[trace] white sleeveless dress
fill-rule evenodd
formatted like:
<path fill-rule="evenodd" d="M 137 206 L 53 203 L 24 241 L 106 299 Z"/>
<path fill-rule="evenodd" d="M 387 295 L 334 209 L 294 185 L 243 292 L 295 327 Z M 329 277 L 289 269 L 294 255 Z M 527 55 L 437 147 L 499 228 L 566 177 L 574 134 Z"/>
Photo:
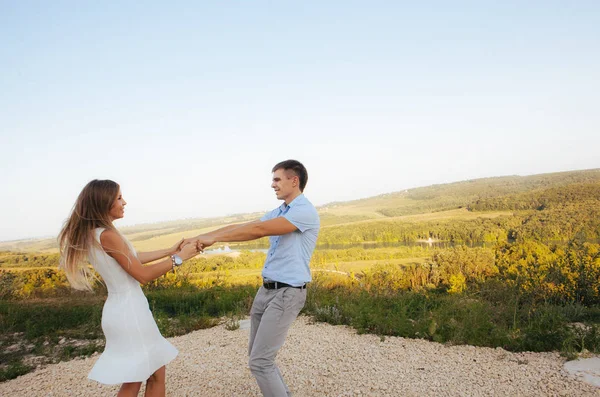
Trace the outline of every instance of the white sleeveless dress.
<path fill-rule="evenodd" d="M 110 256 L 101 248 L 92 248 L 89 257 L 91 263 L 104 281 L 108 290 L 108 296 L 103 308 L 101 324 L 106 340 L 105 350 L 89 373 L 88 378 L 102 383 L 111 385 L 125 383 L 146 381 L 154 372 L 174 359 L 178 353 L 177 349 L 161 335 L 149 307 L 148 302 L 138 282 L 126 272 L 122 268 L 115 259 Z M 100 244 L 100 235 L 106 229 L 98 228 L 94 232 L 96 241 Z M 137 255 L 132 245 L 125 239 L 131 251 Z"/>

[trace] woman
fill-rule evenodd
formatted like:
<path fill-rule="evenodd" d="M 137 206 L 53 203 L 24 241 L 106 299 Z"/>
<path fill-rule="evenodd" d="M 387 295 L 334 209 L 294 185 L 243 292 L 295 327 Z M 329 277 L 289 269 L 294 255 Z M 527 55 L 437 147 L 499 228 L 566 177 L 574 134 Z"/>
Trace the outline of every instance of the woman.
<path fill-rule="evenodd" d="M 199 252 L 195 244 L 184 245 L 183 240 L 171 248 L 138 254 L 131 244 L 114 228 L 113 221 L 123 217 L 126 202 L 123 198 L 118 184 L 109 180 L 92 180 L 82 190 L 59 236 L 61 263 L 72 286 L 79 290 L 92 290 L 93 275 L 85 263 L 86 257 L 105 282 L 109 293 L 102 312 L 102 328 L 106 338 L 105 350 L 89 374 L 88 378 L 106 384 L 122 384 L 117 396 L 137 396 L 142 382 L 146 381 L 146 396 L 165 396 L 165 365 L 175 358 L 179 351 L 160 334 L 140 285 L 162 276 Z M 166 258 L 147 267 L 142 264 Z"/>

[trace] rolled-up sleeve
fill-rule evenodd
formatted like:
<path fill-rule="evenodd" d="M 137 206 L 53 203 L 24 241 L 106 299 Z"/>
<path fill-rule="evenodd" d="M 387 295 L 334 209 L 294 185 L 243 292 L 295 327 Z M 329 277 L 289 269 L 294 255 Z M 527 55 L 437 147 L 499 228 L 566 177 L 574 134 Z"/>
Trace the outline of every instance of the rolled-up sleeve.
<path fill-rule="evenodd" d="M 318 214 L 314 208 L 314 207 L 306 205 L 296 205 L 291 208 L 284 216 L 284 218 L 294 225 L 300 232 L 304 232 L 310 229 L 318 228 L 320 224 Z"/>

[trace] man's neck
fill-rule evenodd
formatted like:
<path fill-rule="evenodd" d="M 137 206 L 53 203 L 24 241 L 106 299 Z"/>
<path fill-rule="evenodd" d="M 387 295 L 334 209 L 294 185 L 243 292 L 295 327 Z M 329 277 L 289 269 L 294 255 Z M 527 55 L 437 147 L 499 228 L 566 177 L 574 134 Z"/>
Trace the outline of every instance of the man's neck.
<path fill-rule="evenodd" d="M 298 191 L 286 198 L 284 202 L 285 202 L 286 206 L 288 205 L 300 195 L 303 193 L 300 191 Z"/>

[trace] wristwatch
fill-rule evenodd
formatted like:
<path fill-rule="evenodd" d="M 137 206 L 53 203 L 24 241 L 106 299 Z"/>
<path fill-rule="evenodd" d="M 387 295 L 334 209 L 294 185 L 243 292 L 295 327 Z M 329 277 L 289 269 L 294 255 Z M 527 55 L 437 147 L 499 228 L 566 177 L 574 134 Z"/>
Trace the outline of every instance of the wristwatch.
<path fill-rule="evenodd" d="M 171 254 L 172 264 L 172 268 L 174 272 L 176 266 L 178 266 L 182 265 L 183 261 L 181 257 L 176 254 L 172 255 Z"/>

